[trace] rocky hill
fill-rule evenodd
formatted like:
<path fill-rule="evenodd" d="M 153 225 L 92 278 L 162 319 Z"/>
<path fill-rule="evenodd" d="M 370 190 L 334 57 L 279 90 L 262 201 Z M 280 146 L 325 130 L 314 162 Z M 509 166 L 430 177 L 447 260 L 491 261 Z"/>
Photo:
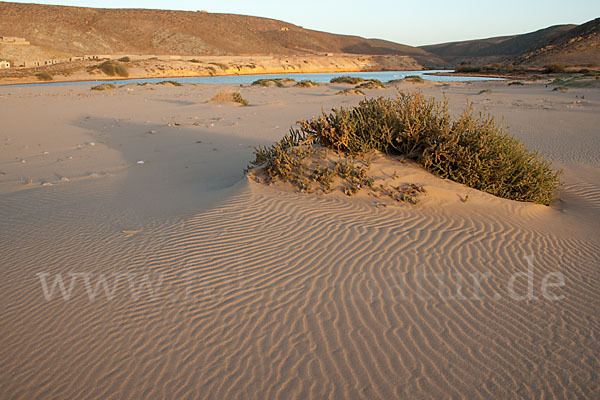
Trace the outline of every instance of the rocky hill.
<path fill-rule="evenodd" d="M 510 63 L 534 66 L 543 66 L 551 63 L 562 62 L 574 65 L 586 65 L 600 62 L 599 31 L 599 18 L 582 25 L 558 25 L 525 34 L 449 43 L 425 46 L 420 48 L 443 58 L 449 66 L 464 63 L 480 65 L 494 63 Z"/>
<path fill-rule="evenodd" d="M 440 58 L 422 49 L 382 40 L 367 39 L 355 36 L 339 35 L 305 29 L 295 25 L 271 19 L 229 14 L 217 14 L 201 11 L 195 12 L 181 11 L 133 9 L 100 9 L 0 2 L 0 36 L 16 36 L 25 37 L 34 45 L 52 52 L 75 55 L 96 54 L 227 55 L 290 55 L 335 53 L 342 54 L 397 55 L 411 56 L 424 66 L 436 66 L 444 63 Z"/>

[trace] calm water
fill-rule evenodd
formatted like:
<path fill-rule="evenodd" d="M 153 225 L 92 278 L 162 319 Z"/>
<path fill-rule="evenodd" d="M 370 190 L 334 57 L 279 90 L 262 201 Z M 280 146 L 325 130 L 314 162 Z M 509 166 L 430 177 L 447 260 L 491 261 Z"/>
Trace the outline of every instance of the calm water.
<path fill-rule="evenodd" d="M 83 85 L 95 85 L 99 83 L 112 83 L 116 84 L 139 83 L 155 83 L 167 80 L 171 80 L 183 83 L 233 84 L 249 84 L 258 79 L 269 78 L 289 78 L 298 81 L 307 79 L 320 83 L 324 83 L 329 82 L 332 78 L 343 75 L 347 75 L 359 77 L 366 79 L 377 79 L 383 82 L 387 82 L 391 80 L 401 79 L 407 76 L 416 75 L 420 76 L 424 79 L 431 81 L 470 81 L 493 80 L 503 80 L 499 78 L 477 77 L 447 76 L 439 76 L 429 75 L 438 72 L 452 72 L 452 70 L 429 70 L 427 71 L 400 71 L 366 72 L 330 73 L 315 73 L 252 75 L 219 76 L 209 77 L 165 78 L 135 79 L 114 80 L 67 82 L 38 83 L 13 86 L 54 86 Z"/>

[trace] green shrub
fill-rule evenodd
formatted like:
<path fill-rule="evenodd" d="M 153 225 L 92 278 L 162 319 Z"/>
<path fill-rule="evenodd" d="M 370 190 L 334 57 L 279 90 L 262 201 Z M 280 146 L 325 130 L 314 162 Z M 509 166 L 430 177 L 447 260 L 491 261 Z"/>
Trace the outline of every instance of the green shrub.
<path fill-rule="evenodd" d="M 124 65 L 116 65 L 115 67 L 115 71 L 118 76 L 123 77 L 128 77 L 129 75 L 129 73 L 127 69 Z"/>
<path fill-rule="evenodd" d="M 385 88 L 384 84 L 380 81 L 376 79 L 370 79 L 361 83 L 356 86 L 356 89 L 376 89 Z"/>
<path fill-rule="evenodd" d="M 254 86 L 269 87 L 273 85 L 274 85 L 278 87 L 283 87 L 285 83 L 286 84 L 290 84 L 295 83 L 295 80 L 291 79 L 283 78 L 268 78 L 264 79 L 259 79 L 255 81 L 250 85 Z"/>
<path fill-rule="evenodd" d="M 161 85 L 165 85 L 170 84 L 170 85 L 179 87 L 183 86 L 182 84 L 176 81 L 172 80 L 164 80 L 166 81 L 161 81 L 156 84 Z"/>
<path fill-rule="evenodd" d="M 364 82 L 364 79 L 359 77 L 345 76 L 340 76 L 338 77 L 332 78 L 329 83 L 343 83 L 355 85 L 361 82 Z"/>
<path fill-rule="evenodd" d="M 349 88 L 351 89 L 345 89 L 335 94 L 340 95 L 358 95 L 365 96 L 365 94 L 362 90 L 354 88 Z"/>
<path fill-rule="evenodd" d="M 319 86 L 319 84 L 310 80 L 302 80 L 296 84 L 295 87 L 308 88 Z"/>
<path fill-rule="evenodd" d="M 49 81 L 53 80 L 53 77 L 47 72 L 39 72 L 41 73 L 36 73 L 35 75 L 38 80 L 45 81 Z"/>
<path fill-rule="evenodd" d="M 127 68 L 123 65 L 117 64 L 111 61 L 106 61 L 95 67 L 101 70 L 104 74 L 109 76 L 113 76 L 117 75 L 123 77 L 128 77 L 129 75 Z"/>
<path fill-rule="evenodd" d="M 115 85 L 110 83 L 105 83 L 107 84 L 102 84 L 95 86 L 91 87 L 91 90 L 101 91 L 105 90 L 109 90 L 116 89 L 116 87 Z"/>
<path fill-rule="evenodd" d="M 410 76 L 406 76 L 402 81 L 414 83 L 423 83 L 426 81 L 421 77 L 416 75 L 412 75 Z"/>
<path fill-rule="evenodd" d="M 561 73 L 566 71 L 567 65 L 563 63 L 553 63 L 553 64 L 546 66 L 544 70 L 544 73 Z"/>
<path fill-rule="evenodd" d="M 272 156 L 278 156 L 286 149 L 302 143 L 312 143 L 348 154 L 361 154 L 371 150 L 377 150 L 384 153 L 402 155 L 415 161 L 434 174 L 507 199 L 533 202 L 549 205 L 555 197 L 559 184 L 559 172 L 554 172 L 549 164 L 542 156 L 525 148 L 524 144 L 503 131 L 490 116 L 481 115 L 475 117 L 471 108 L 467 108 L 463 114 L 454 119 L 449 116 L 447 103 L 425 98 L 421 92 L 399 92 L 396 99 L 375 98 L 362 100 L 357 107 L 333 109 L 331 113 L 306 121 L 299 121 L 300 128 L 292 131 L 278 143 L 270 148 L 259 148 L 255 150 L 256 159 L 250 165 L 280 165 Z M 266 173 L 278 173 L 273 168 Z M 288 163 L 289 169 L 294 166 Z"/>
<path fill-rule="evenodd" d="M 472 73 L 481 72 L 482 68 L 481 66 L 476 66 L 468 64 L 463 64 L 465 65 L 457 65 L 455 68 L 455 72 L 466 73 Z"/>

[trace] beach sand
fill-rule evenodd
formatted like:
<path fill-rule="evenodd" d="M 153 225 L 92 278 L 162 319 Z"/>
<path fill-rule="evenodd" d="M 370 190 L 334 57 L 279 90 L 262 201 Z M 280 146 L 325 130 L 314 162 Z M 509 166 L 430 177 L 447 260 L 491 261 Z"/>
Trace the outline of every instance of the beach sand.
<path fill-rule="evenodd" d="M 594 398 L 599 394 L 600 326 L 600 90 L 572 89 L 563 93 L 539 83 L 508 87 L 506 82 L 400 84 L 439 98 L 447 97 L 452 112 L 462 112 L 467 102 L 504 120 L 508 131 L 564 169 L 562 193 L 551 207 L 504 200 L 432 176 L 409 164 L 397 172 L 429 189 L 420 204 L 384 204 L 369 196 L 299 194 L 282 186 L 258 184 L 242 175 L 256 145 L 277 141 L 297 120 L 309 118 L 333 107 L 356 105 L 362 97 L 335 95 L 349 85 L 323 85 L 317 88 L 264 88 L 233 85 L 130 85 L 98 93 L 87 86 L 37 87 L 0 87 L 0 392 L 3 399 L 270 398 Z M 240 91 L 251 105 L 207 102 L 222 88 Z M 396 89 L 366 90 L 368 96 L 393 96 Z"/>

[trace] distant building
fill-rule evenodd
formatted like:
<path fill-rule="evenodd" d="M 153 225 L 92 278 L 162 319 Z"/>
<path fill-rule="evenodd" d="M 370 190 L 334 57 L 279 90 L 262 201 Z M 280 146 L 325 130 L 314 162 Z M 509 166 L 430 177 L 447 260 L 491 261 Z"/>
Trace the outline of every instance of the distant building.
<path fill-rule="evenodd" d="M 30 43 L 25 38 L 15 37 L 0 36 L 0 43 L 9 44 L 18 44 L 29 45 Z"/>
<path fill-rule="evenodd" d="M 10 68 L 11 65 L 9 61 L 4 60 L 0 60 L 0 69 L 6 69 Z"/>

